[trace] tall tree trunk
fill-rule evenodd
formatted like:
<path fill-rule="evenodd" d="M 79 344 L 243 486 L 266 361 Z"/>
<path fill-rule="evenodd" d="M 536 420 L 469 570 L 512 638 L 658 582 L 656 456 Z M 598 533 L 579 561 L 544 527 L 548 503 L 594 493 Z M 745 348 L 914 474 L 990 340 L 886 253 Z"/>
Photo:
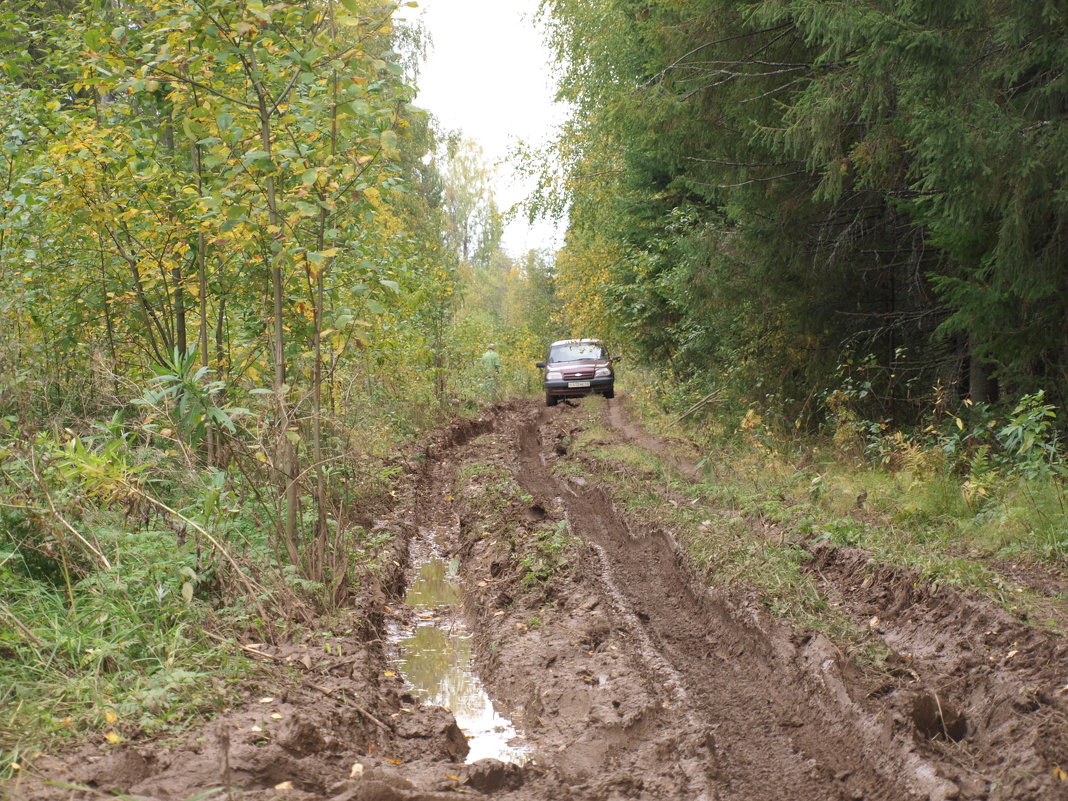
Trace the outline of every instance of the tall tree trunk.
<path fill-rule="evenodd" d="M 207 298 L 208 290 L 206 264 L 206 236 L 203 230 L 198 230 L 197 239 L 197 269 L 199 296 L 199 312 L 198 345 L 201 357 L 201 365 L 206 368 L 210 367 L 210 356 L 208 346 L 208 319 Z M 200 148 L 196 142 L 191 142 L 191 154 L 196 177 L 198 195 L 203 197 L 203 175 Z M 206 425 L 205 434 L 206 457 L 209 464 L 215 464 L 215 431 L 210 422 Z"/>
<path fill-rule="evenodd" d="M 325 275 L 328 265 L 324 262 L 315 276 L 314 321 L 313 334 L 314 365 L 313 384 L 313 456 L 315 468 L 317 520 L 314 538 L 314 557 L 310 577 L 317 582 L 323 579 L 329 532 L 326 517 L 326 494 L 322 446 L 322 382 L 323 378 L 322 331 Z M 337 102 L 338 82 L 336 70 L 332 77 L 332 99 L 330 153 L 332 159 L 336 154 L 337 130 Z M 328 222 L 328 211 L 320 205 L 316 245 L 320 254 L 325 248 L 325 234 Z"/>
<path fill-rule="evenodd" d="M 176 260 L 171 272 L 171 278 L 174 287 L 172 309 L 173 319 L 174 347 L 178 352 L 179 357 L 184 357 L 188 351 L 186 311 L 184 285 L 184 278 L 180 264 Z M 162 139 L 163 145 L 173 161 L 175 149 L 175 142 L 173 120 L 173 110 L 169 105 L 166 109 L 166 120 L 162 132 Z"/>
<path fill-rule="evenodd" d="M 280 495 L 285 499 L 284 519 L 281 532 L 284 547 L 291 564 L 299 567 L 301 563 L 297 532 L 299 496 L 298 480 L 299 470 L 299 456 L 295 439 L 299 432 L 291 430 L 291 422 L 286 395 L 285 334 L 283 320 L 283 304 L 284 290 L 281 253 L 270 249 L 269 264 L 273 311 L 273 356 L 274 366 L 273 383 L 280 433 L 277 457 Z M 254 86 L 258 101 L 261 144 L 268 160 L 272 160 L 271 114 L 265 89 L 257 80 Z M 266 177 L 268 217 L 275 241 L 279 243 L 284 236 L 281 217 L 278 211 L 275 177 L 269 171 Z M 258 73 L 253 50 L 250 57 L 253 77 Z"/>

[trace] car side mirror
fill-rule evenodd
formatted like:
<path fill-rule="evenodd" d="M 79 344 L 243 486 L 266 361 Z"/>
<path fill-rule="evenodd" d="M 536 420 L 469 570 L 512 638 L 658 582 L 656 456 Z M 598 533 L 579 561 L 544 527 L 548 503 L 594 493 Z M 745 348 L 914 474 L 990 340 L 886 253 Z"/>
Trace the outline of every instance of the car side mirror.
<path fill-rule="evenodd" d="M 539 361 L 535 363 L 536 368 L 543 369 L 546 367 L 546 363 L 542 361 Z"/>
<path fill-rule="evenodd" d="M 620 355 L 619 355 L 612 357 L 612 362 L 622 361 L 624 357 Z"/>

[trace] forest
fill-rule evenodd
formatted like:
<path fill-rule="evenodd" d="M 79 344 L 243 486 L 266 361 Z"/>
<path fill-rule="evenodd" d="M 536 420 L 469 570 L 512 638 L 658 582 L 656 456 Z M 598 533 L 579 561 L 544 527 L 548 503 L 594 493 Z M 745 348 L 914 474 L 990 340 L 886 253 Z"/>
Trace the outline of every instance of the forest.
<path fill-rule="evenodd" d="M 427 35 L 404 14 L 417 3 L 343 0 L 9 0 L 0 5 L 0 582 L 0 776 L 15 776 L 28 755 L 94 737 L 114 745 L 187 727 L 233 704 L 232 688 L 253 670 L 236 642 L 283 642 L 356 602 L 388 569 L 395 537 L 386 524 L 405 475 L 419 469 L 413 448 L 439 428 L 539 396 L 538 360 L 554 338 L 598 336 L 624 355 L 624 408 L 702 451 L 696 470 L 732 463 L 738 485 L 775 472 L 783 483 L 752 502 L 761 519 L 801 526 L 792 496 L 817 507 L 838 491 L 856 511 L 881 487 L 895 503 L 924 496 L 900 525 L 920 542 L 952 529 L 953 554 L 1022 558 L 1060 576 L 1068 558 L 1063 409 L 1068 397 L 1068 13 L 1062 3 L 982 0 L 543 0 L 535 21 L 555 56 L 553 80 L 572 114 L 547 146 L 517 148 L 515 158 L 538 184 L 520 210 L 498 208 L 490 166 L 476 143 L 414 104 Z M 567 223 L 562 248 L 511 254 L 501 245 L 507 219 L 518 213 Z M 478 358 L 491 342 L 501 351 L 501 375 L 488 380 Z M 840 544 L 859 544 L 851 527 Z"/>
<path fill-rule="evenodd" d="M 917 421 L 931 411 L 1031 396 L 1063 407 L 1066 388 L 1065 153 L 1065 13 L 1056 3 L 884 2 L 573 2 L 550 0 L 542 6 L 561 69 L 560 89 L 576 112 L 548 158 L 541 204 L 570 200 L 570 236 L 557 269 L 562 285 L 601 281 L 609 288 L 600 306 L 570 310 L 589 325 L 613 325 L 648 357 L 687 373 L 694 383 L 763 390 L 778 409 L 807 426 L 819 421 L 811 397 L 845 378 L 850 391 L 862 386 L 865 416 L 894 424 Z"/>

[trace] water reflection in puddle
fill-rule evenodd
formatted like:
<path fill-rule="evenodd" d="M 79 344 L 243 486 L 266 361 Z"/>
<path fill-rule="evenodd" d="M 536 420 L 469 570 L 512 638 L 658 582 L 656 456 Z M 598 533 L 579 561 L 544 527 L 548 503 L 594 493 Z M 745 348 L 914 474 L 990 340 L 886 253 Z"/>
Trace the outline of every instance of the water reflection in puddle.
<path fill-rule="evenodd" d="M 443 706 L 451 710 L 468 739 L 470 750 L 466 762 L 489 757 L 520 764 L 527 761 L 529 756 L 525 747 L 508 744 L 518 736 L 509 720 L 496 712 L 478 677 L 474 674 L 471 636 L 450 608 L 458 605 L 457 562 L 448 562 L 435 555 L 423 564 L 406 597 L 406 602 L 418 612 L 415 628 L 398 630 L 392 639 L 398 648 L 397 665 L 418 696 L 428 703 Z"/>

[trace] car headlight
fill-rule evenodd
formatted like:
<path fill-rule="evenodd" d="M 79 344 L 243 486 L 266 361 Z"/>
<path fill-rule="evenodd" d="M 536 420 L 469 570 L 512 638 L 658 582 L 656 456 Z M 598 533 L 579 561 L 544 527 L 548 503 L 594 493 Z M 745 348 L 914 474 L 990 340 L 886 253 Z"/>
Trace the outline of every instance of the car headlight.
<path fill-rule="evenodd" d="M 595 372 L 596 377 L 606 377 L 611 375 L 611 370 L 607 367 L 598 367 Z"/>
<path fill-rule="evenodd" d="M 551 371 L 546 373 L 546 380 L 562 380 L 562 373 L 558 371 Z"/>

